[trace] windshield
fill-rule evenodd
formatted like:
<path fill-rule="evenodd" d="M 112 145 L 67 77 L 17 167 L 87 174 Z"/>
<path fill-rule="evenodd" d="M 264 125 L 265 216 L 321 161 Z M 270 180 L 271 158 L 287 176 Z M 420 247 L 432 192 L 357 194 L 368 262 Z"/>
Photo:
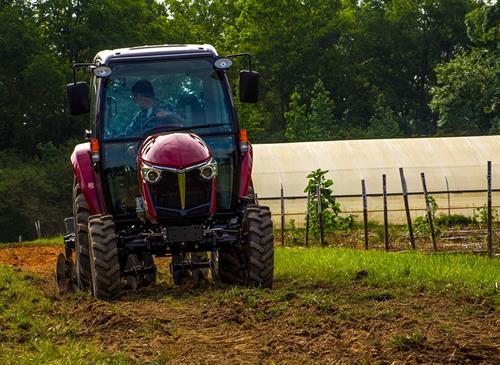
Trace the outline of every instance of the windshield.
<path fill-rule="evenodd" d="M 109 79 L 105 81 L 103 115 L 103 140 L 139 138 L 157 131 L 192 129 L 202 134 L 231 131 L 231 123 L 228 105 L 225 97 L 222 83 L 218 73 L 214 70 L 212 58 L 196 58 L 158 61 L 130 62 L 111 65 L 113 72 Z"/>

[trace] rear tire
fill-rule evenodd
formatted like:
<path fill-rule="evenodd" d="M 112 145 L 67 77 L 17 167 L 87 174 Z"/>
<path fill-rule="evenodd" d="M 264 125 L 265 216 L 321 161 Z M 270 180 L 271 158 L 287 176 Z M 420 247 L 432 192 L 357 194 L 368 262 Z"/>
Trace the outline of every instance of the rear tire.
<path fill-rule="evenodd" d="M 82 192 L 79 184 L 75 184 L 73 191 L 73 212 L 75 219 L 75 240 L 76 262 L 76 272 L 78 288 L 82 290 L 90 290 L 92 286 L 89 247 L 88 226 L 89 208 L 85 198 Z"/>
<path fill-rule="evenodd" d="M 93 295 L 98 299 L 116 299 L 120 294 L 121 289 L 120 274 L 120 267 L 114 221 L 112 215 L 98 215 L 89 217 L 89 231 L 90 249 Z"/>
<path fill-rule="evenodd" d="M 235 285 L 240 285 L 244 284 L 245 280 L 245 275 L 244 268 L 245 263 L 242 254 L 241 250 L 235 247 L 224 247 L 219 249 L 218 254 L 218 271 L 220 282 L 224 284 Z"/>

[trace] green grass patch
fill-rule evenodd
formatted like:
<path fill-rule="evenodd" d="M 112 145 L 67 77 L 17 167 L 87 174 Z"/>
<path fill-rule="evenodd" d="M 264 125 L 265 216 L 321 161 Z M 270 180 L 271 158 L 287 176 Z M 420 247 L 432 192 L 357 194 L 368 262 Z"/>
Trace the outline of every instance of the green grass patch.
<path fill-rule="evenodd" d="M 70 320 L 60 315 L 57 307 L 60 303 L 44 296 L 44 294 L 33 285 L 33 276 L 20 273 L 4 267 L 0 266 L 0 364 L 87 364 L 91 363 L 108 364 L 130 364 L 129 360 L 122 354 L 110 354 L 99 347 L 98 343 L 85 337 L 84 331 L 78 319 Z"/>
<path fill-rule="evenodd" d="M 499 296 L 500 276 L 500 260 L 471 255 L 459 255 L 447 254 L 433 255 L 416 252 L 396 253 L 370 250 L 366 251 L 344 248 L 277 248 L 275 254 L 275 277 L 279 280 L 294 280 L 307 283 L 326 283 L 347 284 L 356 282 L 379 287 L 410 287 L 420 289 L 448 289 L 463 293 Z"/>
<path fill-rule="evenodd" d="M 398 351 L 407 351 L 413 349 L 420 349 L 424 348 L 427 340 L 425 336 L 417 332 L 409 334 L 398 334 L 393 336 L 391 340 L 391 344 L 394 349 Z"/>
<path fill-rule="evenodd" d="M 15 247 L 30 246 L 42 246 L 40 245 L 49 246 L 62 246 L 64 243 L 63 239 L 63 235 L 59 235 L 59 236 L 50 237 L 38 239 L 30 241 L 15 242 L 5 243 L 0 243 L 0 248 L 5 247 L 9 247 L 17 246 Z"/>

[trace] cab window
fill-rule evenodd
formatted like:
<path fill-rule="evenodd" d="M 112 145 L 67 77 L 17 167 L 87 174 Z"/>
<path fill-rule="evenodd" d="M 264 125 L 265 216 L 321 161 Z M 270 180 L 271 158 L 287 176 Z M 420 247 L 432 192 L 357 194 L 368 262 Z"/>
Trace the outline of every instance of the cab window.
<path fill-rule="evenodd" d="M 202 59 L 176 60 L 166 61 L 130 62 L 111 65 L 113 71 L 111 77 L 105 82 L 103 114 L 103 139 L 124 139 L 142 137 L 150 132 L 160 128 L 164 131 L 169 129 L 190 128 L 195 132 L 197 127 L 211 125 L 204 133 L 231 131 L 230 114 L 220 77 L 213 67 L 213 59 Z"/>

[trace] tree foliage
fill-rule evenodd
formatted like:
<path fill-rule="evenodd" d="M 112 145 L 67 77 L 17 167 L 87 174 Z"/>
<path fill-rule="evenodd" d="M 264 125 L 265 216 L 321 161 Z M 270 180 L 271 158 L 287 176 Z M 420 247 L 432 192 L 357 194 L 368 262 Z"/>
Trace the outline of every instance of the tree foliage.
<path fill-rule="evenodd" d="M 489 133 L 500 134 L 500 52 L 498 40 L 500 33 L 500 5 L 496 2 L 494 5 L 480 7 L 468 14 L 466 19 L 468 34 L 473 44 L 473 48 L 459 53 L 452 60 L 436 67 L 437 83 L 431 92 L 432 98 L 430 105 L 439 115 L 439 123 L 444 133 L 465 134 L 482 134 Z"/>
<path fill-rule="evenodd" d="M 0 142 L 2 191 L 15 191 L 16 174 L 40 178 L 29 187 L 33 196 L 25 197 L 25 205 L 20 204 L 14 194 L 2 198 L 3 209 L 0 225 L 0 240 L 14 227 L 8 222 L 24 222 L 31 227 L 34 213 L 39 208 L 44 196 L 52 196 L 44 182 L 51 181 L 54 191 L 71 185 L 71 173 L 67 157 L 68 139 L 81 139 L 89 123 L 85 117 L 73 118 L 66 114 L 64 85 L 72 80 L 71 63 L 90 61 L 99 50 L 148 44 L 179 43 L 212 43 L 222 55 L 246 51 L 254 54 L 254 65 L 261 75 L 261 102 L 256 105 L 243 105 L 237 101 L 239 124 L 248 129 L 253 142 L 269 142 L 359 138 L 380 138 L 500 132 L 500 120 L 498 116 L 498 44 L 499 4 L 473 0 L 271 0 L 267 1 L 249 0 L 6 0 L 0 2 Z M 53 145 L 62 156 L 59 164 L 49 165 L 39 147 Z M 63 209 L 56 207 L 65 199 L 53 198 L 46 207 L 60 220 Z M 237 61 L 229 74 L 236 91 L 238 69 L 249 67 L 242 61 Z M 50 180 L 56 171 L 62 180 Z"/>

